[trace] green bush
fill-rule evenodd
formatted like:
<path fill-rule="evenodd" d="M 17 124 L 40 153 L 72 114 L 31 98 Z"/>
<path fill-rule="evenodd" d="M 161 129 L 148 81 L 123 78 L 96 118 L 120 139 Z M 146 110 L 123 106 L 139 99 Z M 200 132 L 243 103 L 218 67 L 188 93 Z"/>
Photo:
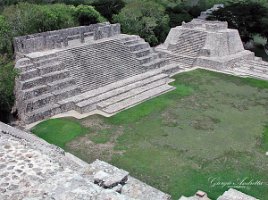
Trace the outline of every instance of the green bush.
<path fill-rule="evenodd" d="M 161 5 L 152 1 L 142 1 L 136 0 L 127 4 L 121 11 L 118 15 L 114 15 L 113 20 L 120 23 L 122 28 L 122 32 L 129 34 L 135 34 L 140 36 L 152 45 L 156 45 L 164 41 L 169 31 L 169 16 L 165 14 L 165 8 Z"/>
<path fill-rule="evenodd" d="M 40 5 L 25 3 L 18 3 L 20 4 L 10 6 L 5 8 L 3 12 L 3 16 L 5 16 L 7 20 L 11 27 L 13 27 L 13 33 L 12 31 L 13 36 L 18 36 L 47 31 L 70 27 L 77 25 L 77 24 L 73 16 L 75 12 L 75 6 L 69 6 L 62 4 L 44 5 Z"/>
<path fill-rule="evenodd" d="M 15 82 L 15 78 L 17 74 L 16 69 L 15 71 L 13 62 L 9 62 L 5 60 L 2 58 L 0 58 L 0 105 L 0 121 L 9 122 L 10 115 L 14 102 L 14 93 L 13 93 Z"/>
<path fill-rule="evenodd" d="M 10 57 L 12 54 L 12 39 L 11 28 L 5 18 L 5 17 L 0 15 L 0 54 Z"/>
<path fill-rule="evenodd" d="M 188 22 L 192 20 L 193 18 L 183 6 L 179 5 L 178 5 L 174 7 L 167 7 L 166 12 L 169 16 L 170 19 L 169 26 L 172 27 L 180 26 L 182 23 L 183 22 Z"/>
<path fill-rule="evenodd" d="M 95 0 L 92 5 L 97 11 L 101 13 L 101 15 L 108 19 L 110 21 L 112 21 L 112 17 L 114 14 L 118 14 L 123 7 L 125 6 L 125 2 L 122 0 Z"/>
<path fill-rule="evenodd" d="M 93 24 L 105 21 L 105 19 L 101 16 L 99 12 L 95 10 L 92 6 L 80 5 L 76 8 L 75 15 L 79 23 L 79 25 L 83 26 L 86 25 Z"/>

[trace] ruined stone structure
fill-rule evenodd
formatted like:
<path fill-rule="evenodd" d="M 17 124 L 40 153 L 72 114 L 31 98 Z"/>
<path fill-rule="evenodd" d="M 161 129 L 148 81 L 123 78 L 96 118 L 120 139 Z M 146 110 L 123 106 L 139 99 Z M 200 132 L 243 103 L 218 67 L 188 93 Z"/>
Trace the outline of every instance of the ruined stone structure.
<path fill-rule="evenodd" d="M 196 19 L 181 26 L 171 29 L 165 43 L 153 49 L 150 45 L 138 36 L 121 34 L 119 24 L 104 23 L 49 32 L 15 38 L 15 46 L 17 58 L 16 67 L 21 73 L 16 82 L 16 107 L 20 120 L 27 124 L 42 120 L 58 114 L 74 110 L 79 114 L 98 112 L 106 116 L 112 115 L 149 99 L 175 89 L 175 88 L 167 84 L 172 81 L 171 76 L 177 73 L 198 68 L 202 68 L 240 76 L 250 76 L 262 79 L 268 79 L 268 64 L 255 56 L 252 52 L 245 50 L 237 30 L 229 29 L 227 22 L 209 21 Z"/>
<path fill-rule="evenodd" d="M 31 200 L 35 199 L 46 200 L 134 200 L 169 200 L 170 196 L 130 176 L 128 172 L 122 170 L 102 161 L 97 160 L 93 163 L 89 164 L 53 145 L 49 144 L 43 140 L 31 134 L 19 130 L 4 124 L 0 122 L 0 200 Z"/>
<path fill-rule="evenodd" d="M 178 27 L 171 29 L 171 30 L 164 44 L 161 45 L 155 48 L 162 56 L 169 60 L 169 64 L 165 67 L 175 74 L 186 69 L 184 68 L 201 68 L 242 76 L 250 76 L 263 79 L 268 79 L 268 74 L 266 70 L 268 69 L 268 63 L 261 60 L 261 58 L 255 57 L 253 52 L 245 50 L 238 31 L 233 29 L 228 29 L 228 25 L 227 22 L 210 21 L 206 21 L 198 19 L 195 19 L 189 23 L 185 23 Z"/>
<path fill-rule="evenodd" d="M 16 200 L 74 200 L 171 200 L 170 195 L 164 193 L 132 177 L 125 170 L 119 169 L 103 161 L 97 160 L 90 164 L 87 163 L 57 147 L 48 143 L 34 135 L 11 127 L 0 122 L 0 200 Z M 258 200 L 231 188 L 216 200 Z M 202 192 L 198 192 L 194 197 L 186 197 L 182 196 L 179 200 L 209 200 L 206 194 L 202 196 Z"/>
<path fill-rule="evenodd" d="M 151 98 L 174 89 L 175 88 L 167 84 L 172 80 L 160 70 L 153 70 L 164 66 L 166 61 L 160 58 L 158 53 L 154 52 L 150 45 L 138 36 L 120 34 L 120 24 L 113 25 L 108 23 L 92 25 L 86 27 L 80 27 L 15 38 L 15 42 L 17 57 L 16 68 L 21 72 L 16 82 L 16 106 L 20 119 L 27 124 L 35 122 L 52 116 L 56 114 L 72 110 L 82 113 L 86 113 L 97 110 L 101 111 L 107 115 L 111 115 Z"/>

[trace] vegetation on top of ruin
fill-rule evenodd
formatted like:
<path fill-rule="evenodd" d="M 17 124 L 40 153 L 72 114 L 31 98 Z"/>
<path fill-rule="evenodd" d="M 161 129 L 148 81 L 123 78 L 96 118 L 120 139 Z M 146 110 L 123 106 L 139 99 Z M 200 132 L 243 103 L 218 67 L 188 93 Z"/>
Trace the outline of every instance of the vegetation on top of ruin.
<path fill-rule="evenodd" d="M 98 115 L 94 115 L 80 120 L 69 118 L 48 120 L 40 123 L 33 129 L 34 133 L 52 143 L 60 146 L 65 142 L 64 149 L 90 163 L 96 159 L 101 159 L 130 172 L 131 175 L 167 193 L 171 194 L 174 200 L 178 199 L 181 195 L 190 196 L 198 190 L 206 191 L 211 199 L 215 199 L 225 191 L 229 189 L 228 185 L 222 186 L 211 184 L 211 177 L 226 183 L 232 181 L 238 184 L 243 179 L 267 182 L 268 178 L 267 157 L 265 153 L 268 147 L 267 126 L 268 92 L 268 82 L 249 78 L 243 78 L 202 70 L 201 69 L 176 75 L 174 85 L 177 89 L 117 114 L 108 118 Z M 268 184 L 240 187 L 239 190 L 260 199 L 268 195 Z M 77 137 L 73 138 L 73 132 L 66 129 L 76 130 Z M 72 138 L 66 136 L 66 131 L 71 133 Z M 81 129 L 86 129 L 86 134 L 82 133 Z M 85 128 L 73 129 L 81 126 Z M 61 121 L 65 119 L 65 125 Z"/>

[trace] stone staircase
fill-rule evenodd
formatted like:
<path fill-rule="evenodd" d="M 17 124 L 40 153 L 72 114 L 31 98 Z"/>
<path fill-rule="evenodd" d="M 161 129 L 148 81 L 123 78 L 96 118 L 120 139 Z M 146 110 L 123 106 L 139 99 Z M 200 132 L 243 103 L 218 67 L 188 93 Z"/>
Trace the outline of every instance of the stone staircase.
<path fill-rule="evenodd" d="M 80 92 L 76 85 L 75 80 L 70 76 L 70 72 L 64 68 L 64 66 L 59 60 L 56 54 L 50 54 L 39 57 L 31 58 L 25 58 L 15 66 L 21 72 L 17 83 L 19 91 L 17 99 L 20 105 L 17 106 L 17 107 L 23 115 L 19 116 L 27 123 L 31 123 L 54 115 L 60 112 L 57 102 L 63 99 L 76 95 Z"/>
<path fill-rule="evenodd" d="M 153 70 L 145 73 L 130 77 L 126 79 L 101 87 L 61 101 L 58 103 L 61 105 L 61 109 L 66 111 L 74 109 L 80 113 L 87 113 L 95 110 L 99 110 L 109 115 L 112 115 L 118 112 L 126 109 L 143 102 L 147 100 L 172 90 L 176 88 L 172 86 L 167 85 L 171 80 L 167 74 L 163 74 L 161 69 L 157 70 Z"/>
<path fill-rule="evenodd" d="M 72 110 L 76 110 L 80 113 L 86 113 L 97 110 L 101 111 L 107 115 L 111 115 L 159 95 L 175 89 L 167 84 L 172 80 L 167 74 L 163 73 L 161 68 L 168 63 L 166 59 L 160 58 L 159 54 L 154 52 L 148 43 L 137 36 L 121 34 L 115 37 L 93 40 L 67 48 L 44 52 L 38 52 L 26 55 L 17 62 L 17 68 L 21 71 L 17 90 L 17 106 L 21 120 L 28 124 L 48 118 L 54 115 Z"/>
<path fill-rule="evenodd" d="M 171 49 L 172 52 L 177 55 L 182 55 L 190 57 L 197 57 L 199 54 L 200 50 L 204 47 L 206 39 L 206 33 L 201 31 L 191 30 L 187 30 L 189 31 L 185 31 L 180 35 L 179 39 L 176 44 Z"/>
<path fill-rule="evenodd" d="M 182 33 L 175 45 L 171 46 L 165 54 L 165 58 L 169 61 L 169 64 L 165 67 L 168 74 L 175 74 L 182 70 L 185 70 L 193 67 L 195 61 L 199 54 L 200 50 L 204 47 L 206 38 L 206 33 L 200 31 L 190 30 L 189 30 Z"/>
<path fill-rule="evenodd" d="M 132 35 L 134 36 L 129 36 L 125 38 L 122 40 L 123 44 L 129 48 L 130 50 L 135 56 L 139 62 L 143 67 L 144 70 L 146 71 L 159 68 L 162 67 L 167 64 L 167 60 L 160 57 L 158 53 L 154 52 L 153 51 L 148 43 L 144 41 L 145 40 L 139 37 L 140 36 Z"/>
<path fill-rule="evenodd" d="M 128 48 L 121 44 L 119 40 L 111 39 L 109 40 L 70 49 L 59 53 L 59 57 L 66 67 L 77 81 L 78 88 L 79 86 L 82 92 L 86 92 L 96 88 L 101 87 L 125 78 L 139 74 L 145 71 L 141 66 L 137 59 L 131 53 Z"/>
<path fill-rule="evenodd" d="M 268 80 L 268 62 L 267 62 L 260 60 L 241 60 L 234 65 L 233 70 L 235 73 L 239 73 L 242 76 L 259 78 Z"/>

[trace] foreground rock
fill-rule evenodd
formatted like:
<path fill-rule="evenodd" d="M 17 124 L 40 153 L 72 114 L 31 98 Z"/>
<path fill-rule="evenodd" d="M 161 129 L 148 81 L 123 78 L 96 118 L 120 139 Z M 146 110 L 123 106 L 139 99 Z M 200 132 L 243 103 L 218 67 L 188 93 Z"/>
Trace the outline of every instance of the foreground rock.
<path fill-rule="evenodd" d="M 170 196 L 141 182 L 137 181 L 130 177 L 128 172 L 117 168 L 104 162 L 98 160 L 91 164 L 86 163 L 56 147 L 47 143 L 31 134 L 15 129 L 0 122 L 0 200 L 16 200 L 14 199 L 33 200 L 41 199 L 48 200 L 104 200 L 146 200 L 144 199 L 166 200 L 170 199 Z M 144 190 L 143 191 L 127 192 L 130 189 L 124 189 L 124 187 L 132 189 L 133 185 Z"/>

